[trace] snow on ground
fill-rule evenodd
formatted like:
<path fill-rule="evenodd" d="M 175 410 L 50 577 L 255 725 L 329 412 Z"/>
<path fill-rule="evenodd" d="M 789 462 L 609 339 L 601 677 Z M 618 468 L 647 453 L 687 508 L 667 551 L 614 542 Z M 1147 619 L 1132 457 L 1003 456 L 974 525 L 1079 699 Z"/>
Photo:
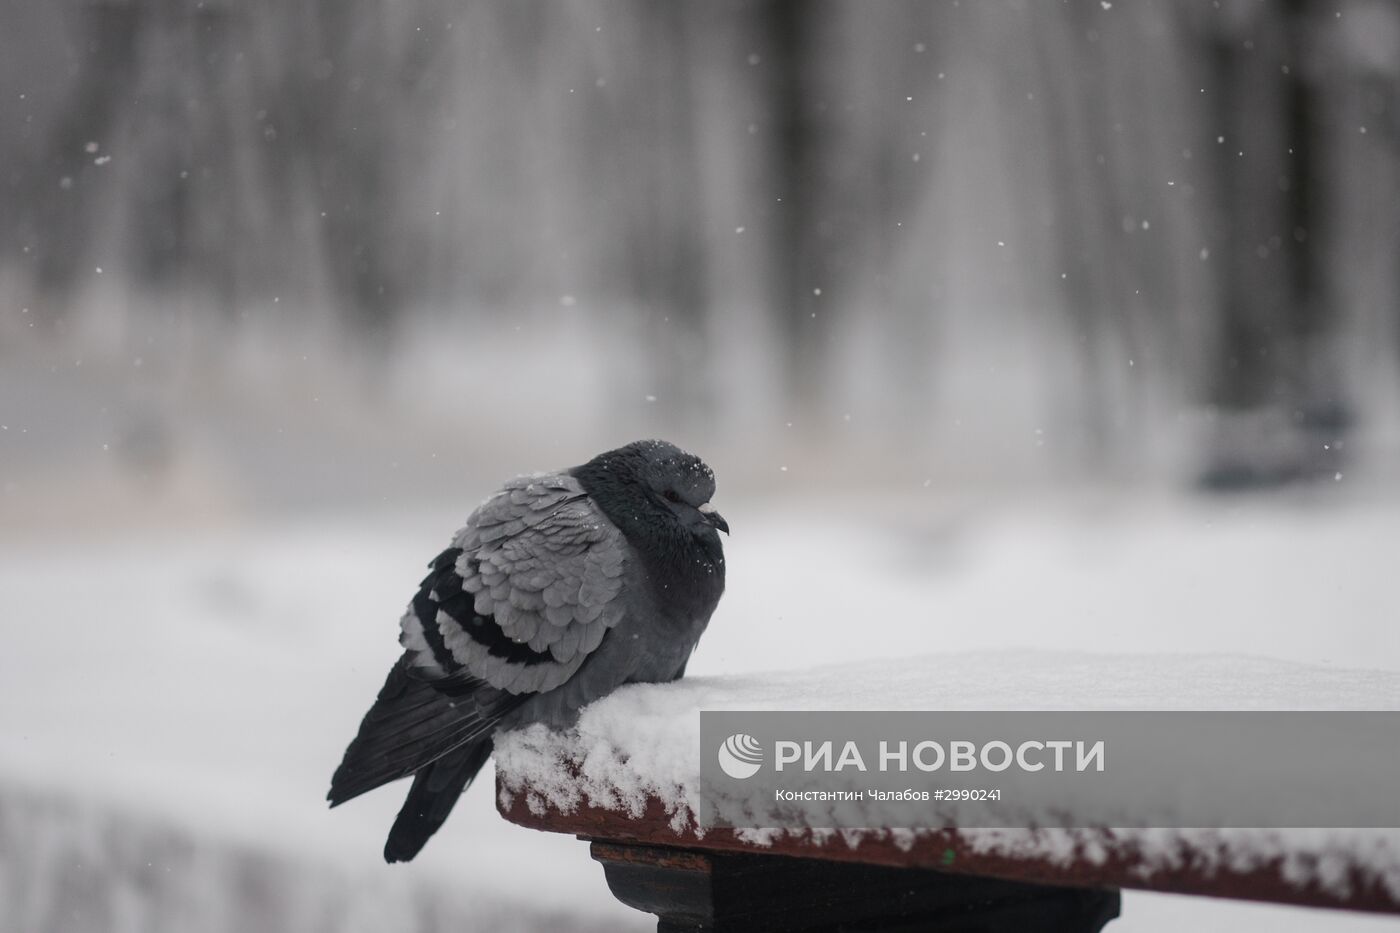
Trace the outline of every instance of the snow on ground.
<path fill-rule="evenodd" d="M 916 490 L 898 490 L 899 502 L 828 502 L 775 507 L 752 517 L 738 510 L 728 541 L 728 592 L 689 669 L 691 675 L 796 668 L 835 661 L 895 657 L 916 653 L 1031 647 L 1078 651 L 1259 654 L 1302 662 L 1400 670 L 1400 598 L 1391 582 L 1400 527 L 1400 500 L 1216 499 L 1149 498 L 1130 505 L 1111 495 L 973 505 L 921 501 Z"/>
<path fill-rule="evenodd" d="M 230 890 L 264 891 L 268 929 L 353 929 L 362 912 L 332 905 L 422 903 L 429 888 L 433 905 L 392 924 L 404 929 L 500 929 L 507 915 L 522 929 L 555 929 L 566 911 L 575 927 L 647 929 L 647 919 L 613 902 L 583 843 L 511 827 L 496 816 L 489 787 L 469 790 L 446 827 L 410 867 L 385 868 L 378 853 L 403 791 L 393 787 L 329 812 L 321 805 L 326 781 L 397 651 L 394 623 L 429 559 L 474 502 L 389 519 L 371 512 L 138 535 L 73 526 L 66 538 L 0 540 L 0 853 L 1 896 L 42 918 L 69 903 L 74 867 L 118 882 L 91 899 L 112 929 L 232 928 Z M 1323 666 L 1400 671 L 1392 568 L 1400 502 L 1312 503 L 1262 499 L 1227 509 L 1191 501 L 1119 505 L 1110 497 L 1047 504 L 1024 501 L 974 509 L 895 490 L 897 500 L 719 501 L 732 526 L 729 591 L 691 667 L 691 675 L 725 675 L 921 654 L 1012 649 L 1268 656 Z M 1368 918 L 1129 893 L 1118 929 L 1370 929 Z M 203 894 L 174 896 L 141 872 L 146 864 L 182 875 Z M 1265 698 L 1242 688 L 1239 705 L 1287 704 L 1284 680 Z M 1061 673 L 1088 704 L 1096 689 L 1091 670 Z M 32 928 L 97 929 L 96 921 Z M 1223 669 L 1267 663 L 1220 658 Z M 284 891 L 269 874 L 297 881 Z"/>
<path fill-rule="evenodd" d="M 16 929 L 98 929 L 61 912 L 71 901 L 121 904 L 108 929 L 353 930 L 393 915 L 379 930 L 558 930 L 561 916 L 584 930 L 647 929 L 646 919 L 613 901 L 583 842 L 508 827 L 494 813 L 489 785 L 468 794 L 449 826 L 410 868 L 386 868 L 378 854 L 406 787 L 383 791 L 330 812 L 323 802 L 330 775 L 397 652 L 396 618 L 440 535 L 324 522 L 313 526 L 250 529 L 200 540 L 187 537 L 29 546 L 0 557 L 5 649 L 0 660 L 0 844 L 0 874 L 47 883 L 9 882 L 5 916 L 62 918 Z M 252 888 L 255 898 L 284 905 L 250 928 L 239 911 L 225 912 L 258 879 L 295 870 L 289 890 Z M 190 924 L 190 904 L 144 881 L 148 862 L 156 873 L 174 872 L 199 889 L 209 914 Z M 101 862 L 115 891 L 69 890 L 75 861 L 97 878 Z M 539 864 L 558 865 L 545 884 L 538 879 Z M 437 893 L 424 901 L 416 893 L 427 885 Z M 374 909 L 344 911 L 346 903 Z"/>

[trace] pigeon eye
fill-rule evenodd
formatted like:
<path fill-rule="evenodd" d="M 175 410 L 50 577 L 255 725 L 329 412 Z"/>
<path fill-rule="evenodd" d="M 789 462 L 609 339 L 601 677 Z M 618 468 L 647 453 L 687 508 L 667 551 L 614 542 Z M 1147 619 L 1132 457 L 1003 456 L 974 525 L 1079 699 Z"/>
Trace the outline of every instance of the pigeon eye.
<path fill-rule="evenodd" d="M 680 502 L 680 496 L 673 490 L 669 489 L 665 491 L 664 496 L 669 502 L 676 503 Z"/>

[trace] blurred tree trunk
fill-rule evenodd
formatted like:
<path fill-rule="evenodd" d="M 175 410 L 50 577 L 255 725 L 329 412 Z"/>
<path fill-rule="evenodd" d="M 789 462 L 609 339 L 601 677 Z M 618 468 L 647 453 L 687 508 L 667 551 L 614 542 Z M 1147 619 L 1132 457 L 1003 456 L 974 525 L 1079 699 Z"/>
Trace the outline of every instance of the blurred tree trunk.
<path fill-rule="evenodd" d="M 36 283 L 54 305 L 64 305 L 90 272 L 95 248 L 135 286 L 172 300 L 180 318 L 205 303 L 227 314 L 237 302 L 239 262 L 249 251 L 238 230 L 253 197 L 236 166 L 249 141 L 241 132 L 246 76 L 237 63 L 237 13 L 226 4 L 175 0 L 94 0 L 79 7 L 80 52 L 72 92 L 42 152 L 34 177 L 39 181 L 35 226 L 39 243 Z M 96 242 L 109 216 L 116 221 L 119 236 Z"/>
<path fill-rule="evenodd" d="M 1053 8 L 1041 5 L 1034 10 L 1038 20 L 1033 27 L 1034 58 L 1040 75 L 1048 78 L 1038 90 L 1050 122 L 1035 128 L 1022 145 L 1033 146 L 1047 138 L 1056 223 L 1054 241 L 1060 270 L 1058 302 L 1069 321 L 1080 366 L 1075 421 L 1082 436 L 1085 456 L 1102 467 L 1112 455 L 1114 436 L 1109 407 L 1115 400 L 1108 391 L 1106 346 L 1121 346 L 1130 302 L 1122 277 L 1121 228 L 1125 211 L 1108 159 L 1117 158 L 1111 112 L 1103 90 L 1113 78 L 1106 66 L 1101 44 L 1093 28 L 1096 3 L 1078 2 Z"/>
<path fill-rule="evenodd" d="M 816 79 L 823 62 L 818 57 L 817 32 L 830 11 L 816 0 L 768 0 L 760 6 L 760 30 L 771 65 L 770 103 L 774 124 L 771 170 L 774 219 L 773 285 L 774 309 L 778 326 L 786 401 L 796 409 L 811 409 L 820 406 L 830 324 L 826 309 L 834 306 L 828 251 L 831 230 L 821 211 L 822 194 L 821 175 L 823 128 L 827 104 L 817 92 Z"/>
<path fill-rule="evenodd" d="M 398 241 L 407 232 L 399 223 L 401 169 L 395 159 L 394 109 L 400 106 L 398 78 L 393 69 L 393 39 L 385 29 L 383 11 L 356 0 L 323 0 L 315 5 L 316 30 L 299 83 L 284 90 L 299 106 L 298 120 L 308 148 L 299 155 L 305 162 L 303 177 L 314 184 L 322 220 L 322 235 L 331 281 L 346 320 L 368 336 L 382 340 L 404 301 L 404 289 L 411 276 L 405 264 L 394 259 L 410 255 Z"/>
<path fill-rule="evenodd" d="M 1320 209 L 1320 191 L 1328 182 L 1322 162 L 1324 138 L 1319 76 L 1311 71 L 1322 59 L 1312 54 L 1308 0 L 1291 0 L 1274 5 L 1235 6 L 1208 35 L 1212 136 L 1205 148 L 1214 155 L 1219 206 L 1209 250 L 1219 275 L 1220 327 L 1210 398 L 1224 414 L 1203 483 L 1224 488 L 1290 481 L 1330 470 L 1335 458 L 1319 463 L 1313 454 L 1326 437 L 1335 442 L 1349 420 L 1330 346 L 1337 315 L 1326 279 L 1326 221 Z"/>
<path fill-rule="evenodd" d="M 697 125 L 700 118 L 694 86 L 694 42 L 705 25 L 699 11 L 685 3 L 643 3 L 633 12 L 642 19 L 643 50 L 663 50 L 645 61 L 647 69 L 634 118 L 644 121 L 643 149 L 632 184 L 638 186 L 630 226 L 632 291 L 642 310 L 653 354 L 651 374 L 665 412 L 692 422 L 700 416 L 706 397 L 706 251 L 703 236 L 707 211 L 703 197 Z"/>
<path fill-rule="evenodd" d="M 897 2 L 845 6 L 841 30 L 860 43 L 851 48 L 855 67 L 873 71 L 873 97 L 881 106 L 857 108 L 845 115 L 860 136 L 859 162 L 852 173 L 856 184 L 846 199 L 847 212 L 858 223 L 851 235 L 861 246 L 858 284 L 832 283 L 832 292 L 852 318 L 870 321 L 882 330 L 879 353 L 882 364 L 883 398 L 891 417 L 920 430 L 926 429 L 938 368 L 936 335 L 944 309 L 944 282 L 928 272 L 938 260 L 913 232 L 921 214 L 941 214 L 947 201 L 940 143 L 933 129 L 943 117 L 938 70 L 950 51 L 943 39 L 952 9 L 915 0 Z M 874 111 L 862 119 L 861 110 Z"/>
<path fill-rule="evenodd" d="M 36 281 L 45 298 L 44 307 L 62 308 L 77 285 L 80 269 L 86 269 L 95 221 L 95 206 L 103 173 L 96 160 L 106 153 L 88 150 L 89 143 L 110 144 L 116 125 L 129 104 L 136 73 L 138 44 L 146 12 L 140 4 L 97 1 L 81 7 L 79 68 L 74 91 L 65 104 L 33 173 L 32 209 L 36 249 Z M 41 320 L 53 317 L 41 310 Z"/>

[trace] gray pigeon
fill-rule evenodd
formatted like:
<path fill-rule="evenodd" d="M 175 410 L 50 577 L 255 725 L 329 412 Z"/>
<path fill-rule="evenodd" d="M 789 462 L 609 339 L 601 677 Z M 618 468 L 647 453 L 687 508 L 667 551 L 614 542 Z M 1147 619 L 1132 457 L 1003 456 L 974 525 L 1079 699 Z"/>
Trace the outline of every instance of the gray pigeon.
<path fill-rule="evenodd" d="M 455 801 L 490 757 L 494 731 L 537 722 L 560 728 L 574 724 L 581 708 L 629 682 L 669 682 L 680 677 L 724 590 L 725 564 L 718 532 L 729 526 L 709 503 L 716 487 L 712 470 L 701 460 L 664 441 L 641 441 L 602 454 L 580 467 L 513 480 L 473 512 L 431 568 L 401 620 L 401 655 L 333 777 L 328 798 L 332 807 L 398 778 L 416 776 L 383 850 L 387 862 L 410 861 L 447 818 Z"/>

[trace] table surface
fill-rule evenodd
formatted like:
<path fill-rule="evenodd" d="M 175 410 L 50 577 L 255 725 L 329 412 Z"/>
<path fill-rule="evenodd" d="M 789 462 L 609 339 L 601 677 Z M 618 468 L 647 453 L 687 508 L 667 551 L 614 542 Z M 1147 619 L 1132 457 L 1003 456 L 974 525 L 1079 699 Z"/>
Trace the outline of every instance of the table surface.
<path fill-rule="evenodd" d="M 1400 709 L 1400 672 L 1349 670 L 1240 657 L 1098 655 L 1045 652 L 992 652 L 969 655 L 946 655 L 741 677 L 690 678 L 670 685 L 631 685 L 587 708 L 574 731 L 548 734 L 540 726 L 497 737 L 498 809 L 507 820 L 535 829 L 613 841 L 719 851 L 764 852 L 820 859 L 909 867 L 1063 885 L 1120 887 L 1296 904 L 1400 913 L 1400 830 L 947 830 L 826 833 L 809 829 L 765 834 L 717 828 L 698 835 L 687 811 L 698 797 L 698 710 L 717 709 Z"/>

